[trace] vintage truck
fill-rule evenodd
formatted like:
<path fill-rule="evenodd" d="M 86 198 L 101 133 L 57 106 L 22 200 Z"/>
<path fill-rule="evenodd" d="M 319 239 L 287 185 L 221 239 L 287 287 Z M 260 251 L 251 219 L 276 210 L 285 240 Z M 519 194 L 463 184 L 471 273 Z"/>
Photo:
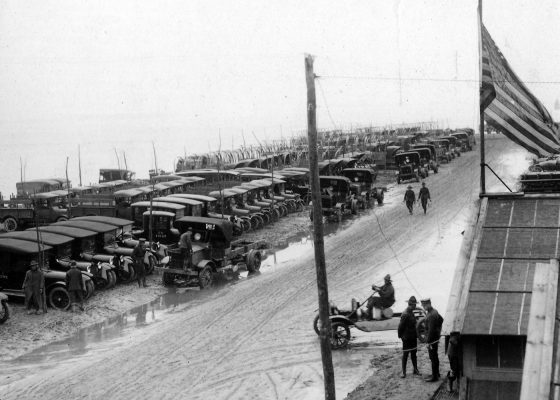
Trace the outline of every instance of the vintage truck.
<path fill-rule="evenodd" d="M 41 225 L 68 219 L 68 212 L 65 206 L 63 197 L 59 191 L 53 192 L 36 193 L 27 198 L 14 198 L 7 200 L 0 200 L 0 220 L 3 224 L 3 230 L 10 232 L 26 227 L 33 226 L 37 223 Z"/>
<path fill-rule="evenodd" d="M 379 205 L 383 204 L 384 198 L 384 192 L 388 189 L 381 187 L 375 187 L 374 185 L 378 172 L 370 168 L 347 168 L 342 171 L 342 175 L 349 179 L 355 185 L 359 185 L 358 193 L 359 191 L 359 202 L 362 209 L 370 205 L 372 200 L 376 200 Z"/>
<path fill-rule="evenodd" d="M 161 269 L 163 273 L 163 284 L 172 285 L 180 281 L 190 286 L 198 286 L 202 289 L 212 286 L 216 279 L 220 278 L 228 280 L 234 278 L 240 270 L 246 270 L 251 273 L 259 270 L 263 256 L 263 250 L 266 246 L 266 242 L 262 240 L 252 242 L 241 240 L 232 240 L 232 222 L 217 218 L 193 217 L 184 217 L 177 220 L 173 224 L 179 235 L 190 229 L 192 233 L 192 263 L 188 263 L 186 251 L 177 247 L 170 247 L 168 251 L 170 258 L 169 263 Z"/>

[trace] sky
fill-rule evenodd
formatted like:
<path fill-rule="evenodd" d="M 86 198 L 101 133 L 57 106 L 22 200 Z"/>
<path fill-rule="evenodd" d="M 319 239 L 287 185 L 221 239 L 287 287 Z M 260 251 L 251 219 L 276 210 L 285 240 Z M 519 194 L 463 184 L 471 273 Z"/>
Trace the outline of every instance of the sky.
<path fill-rule="evenodd" d="M 152 148 L 153 141 L 160 168 L 171 170 L 178 156 L 240 146 L 306 132 L 306 98 L 304 54 L 315 55 L 318 129 L 347 129 L 359 126 L 374 126 L 436 120 L 442 127 L 478 126 L 478 49 L 476 1 L 413 0 L 295 1 L 160 0 L 156 1 L 50 0 L 0 1 L 0 166 L 6 175 L 0 179 L 0 191 L 7 192 L 19 178 L 21 157 L 28 179 L 63 175 L 68 156 L 71 179 L 76 185 L 78 144 L 89 181 L 96 179 L 98 168 L 117 167 L 117 154 L 122 165 L 125 153 L 129 167 L 143 178 L 155 164 Z M 483 22 L 516 72 L 549 110 L 556 120 L 560 120 L 559 86 L 557 74 L 560 57 L 560 6 L 557 1 L 493 0 L 483 3 Z"/>

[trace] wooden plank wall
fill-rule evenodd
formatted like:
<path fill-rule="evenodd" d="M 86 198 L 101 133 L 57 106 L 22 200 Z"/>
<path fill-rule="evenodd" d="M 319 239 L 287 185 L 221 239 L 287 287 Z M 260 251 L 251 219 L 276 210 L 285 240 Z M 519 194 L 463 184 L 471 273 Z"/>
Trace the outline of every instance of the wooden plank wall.
<path fill-rule="evenodd" d="M 448 334 L 452 332 L 461 332 L 463 325 L 471 280 L 478 250 L 482 236 L 482 228 L 485 220 L 488 201 L 487 197 L 476 202 L 472 213 L 473 217 L 470 221 L 465 233 L 456 268 L 453 280 L 446 312 L 442 329 L 442 334 Z"/>
<path fill-rule="evenodd" d="M 558 285 L 558 260 L 551 260 L 549 264 L 537 263 L 535 272 L 529 320 L 520 400 L 546 400 L 550 399 L 551 384 L 553 377 L 553 353 L 556 319 L 556 312 Z"/>

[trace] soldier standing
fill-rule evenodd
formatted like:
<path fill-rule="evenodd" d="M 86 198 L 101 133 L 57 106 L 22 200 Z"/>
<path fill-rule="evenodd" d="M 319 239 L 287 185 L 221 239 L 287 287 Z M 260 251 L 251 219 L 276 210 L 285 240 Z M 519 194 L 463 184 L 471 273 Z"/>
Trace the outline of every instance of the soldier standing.
<path fill-rule="evenodd" d="M 429 190 L 426 186 L 425 182 L 422 182 L 422 186 L 419 191 L 418 198 L 419 202 L 420 201 L 425 215 L 426 213 L 428 200 L 431 204 L 431 199 Z"/>
<path fill-rule="evenodd" d="M 429 298 L 420 300 L 423 307 L 427 313 L 426 319 L 425 319 L 427 331 L 427 336 L 428 352 L 432 368 L 432 375 L 427 377 L 424 381 L 429 382 L 436 382 L 440 377 L 439 368 L 438 347 L 443 320 L 437 310 L 432 307 L 431 300 Z"/>
<path fill-rule="evenodd" d="M 27 310 L 27 315 L 32 314 L 31 307 L 35 308 L 35 314 L 40 314 L 39 310 L 41 307 L 45 313 L 46 311 L 43 300 L 45 284 L 43 272 L 40 270 L 37 261 L 31 261 L 30 270 L 27 271 L 24 280 L 22 288 L 23 288 L 25 295 L 25 307 Z"/>
<path fill-rule="evenodd" d="M 412 186 L 409 185 L 405 193 L 403 202 L 404 201 L 408 209 L 410 214 L 412 215 L 413 211 L 413 206 L 416 200 L 416 197 L 414 191 L 412 190 Z"/>
<path fill-rule="evenodd" d="M 417 367 L 417 342 L 416 319 L 413 312 L 416 307 L 417 303 L 415 296 L 411 296 L 408 302 L 408 306 L 402 314 L 398 328 L 398 336 L 402 341 L 403 345 L 402 366 L 402 371 L 401 378 L 406 378 L 406 367 L 409 353 L 413 366 L 413 374 L 418 375 L 420 374 Z"/>
<path fill-rule="evenodd" d="M 85 290 L 85 286 L 82 277 L 82 273 L 77 269 L 77 265 L 75 261 L 70 262 L 70 269 L 66 273 L 66 286 L 69 293 L 71 304 L 71 311 L 74 311 L 77 303 L 81 311 L 85 310 L 84 309 L 83 304 L 83 298 Z"/>
<path fill-rule="evenodd" d="M 146 240 L 145 238 L 140 238 L 137 245 L 133 249 L 132 257 L 134 261 L 134 265 L 135 271 L 137 275 L 137 279 L 139 287 L 147 287 L 146 282 L 146 272 L 144 262 L 145 251 L 144 247 Z"/>
<path fill-rule="evenodd" d="M 179 242 L 179 248 L 180 248 L 184 258 L 184 268 L 189 269 L 192 265 L 192 256 L 193 252 L 192 247 L 192 230 L 190 227 L 186 232 L 181 235 Z"/>

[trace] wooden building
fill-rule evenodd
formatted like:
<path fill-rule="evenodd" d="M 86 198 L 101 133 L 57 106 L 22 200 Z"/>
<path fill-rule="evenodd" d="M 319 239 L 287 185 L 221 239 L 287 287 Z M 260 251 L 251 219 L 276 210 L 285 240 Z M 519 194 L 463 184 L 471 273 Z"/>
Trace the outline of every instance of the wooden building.
<path fill-rule="evenodd" d="M 557 356 L 558 327 L 556 316 L 560 230 L 560 195 L 556 194 L 498 194 L 483 198 L 470 227 L 466 232 L 459 262 L 456 271 L 442 333 L 459 332 L 461 339 L 461 373 L 459 399 L 524 399 L 559 399 L 551 396 L 558 387 L 555 378 L 559 373 L 556 360 Z"/>

